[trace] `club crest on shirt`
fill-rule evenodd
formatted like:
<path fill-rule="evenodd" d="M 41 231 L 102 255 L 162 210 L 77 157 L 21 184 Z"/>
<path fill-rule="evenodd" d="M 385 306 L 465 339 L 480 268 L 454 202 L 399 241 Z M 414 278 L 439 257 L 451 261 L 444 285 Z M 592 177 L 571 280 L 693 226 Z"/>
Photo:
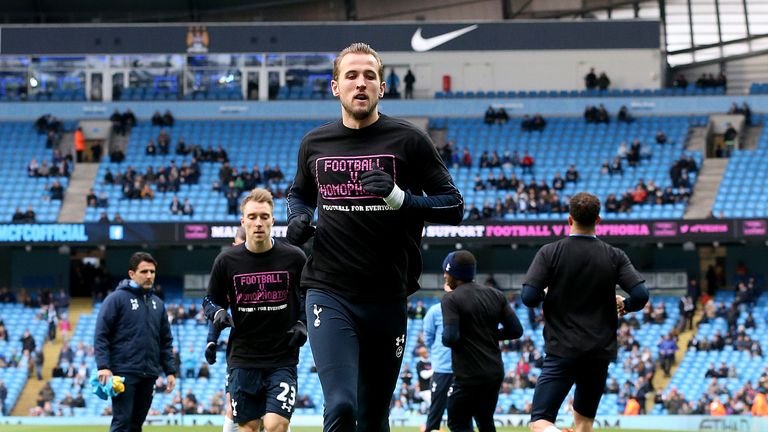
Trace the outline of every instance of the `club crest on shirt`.
<path fill-rule="evenodd" d="M 396 357 L 398 358 L 402 357 L 404 350 L 405 343 L 406 339 L 405 334 L 403 334 L 395 339 L 395 348 L 396 346 L 395 353 Z"/>
<path fill-rule="evenodd" d="M 131 310 L 136 310 L 139 308 L 139 304 L 137 299 L 130 299 L 131 306 Z"/>
<path fill-rule="evenodd" d="M 313 312 L 316 318 L 315 319 L 313 323 L 314 327 L 317 328 L 319 327 L 321 323 L 320 318 L 320 314 L 323 310 L 322 308 L 318 308 L 317 304 L 313 304 Z"/>

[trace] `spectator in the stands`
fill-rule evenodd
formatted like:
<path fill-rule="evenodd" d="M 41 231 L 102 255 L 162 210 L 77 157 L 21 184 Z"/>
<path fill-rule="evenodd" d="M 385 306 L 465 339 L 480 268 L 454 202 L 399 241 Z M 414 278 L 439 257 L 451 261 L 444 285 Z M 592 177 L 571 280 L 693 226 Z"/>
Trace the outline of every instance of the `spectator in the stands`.
<path fill-rule="evenodd" d="M 182 208 L 182 214 L 188 216 L 193 216 L 194 214 L 194 209 L 189 199 L 190 198 L 185 198 Z"/>
<path fill-rule="evenodd" d="M 116 108 L 113 113 L 109 119 L 112 124 L 112 129 L 117 135 L 126 136 L 126 126 L 124 122 L 123 117 Z"/>
<path fill-rule="evenodd" d="M 462 167 L 471 168 L 472 166 L 472 157 L 467 147 L 466 146 L 463 150 L 461 160 L 461 165 Z"/>
<path fill-rule="evenodd" d="M 495 109 L 491 106 L 488 106 L 487 110 L 485 111 L 484 118 L 484 123 L 490 125 L 495 123 L 496 121 L 496 113 Z"/>
<path fill-rule="evenodd" d="M 585 76 L 584 79 L 585 83 L 585 87 L 589 90 L 594 89 L 598 86 L 598 78 L 595 72 L 595 68 L 593 66 Z"/>
<path fill-rule="evenodd" d="M 521 122 L 521 130 L 527 132 L 533 131 L 532 130 L 532 121 L 531 117 L 527 114 L 525 114 Z"/>
<path fill-rule="evenodd" d="M 474 203 L 471 203 L 469 208 L 468 211 L 468 215 L 467 219 L 473 221 L 478 221 L 481 219 L 481 215 L 479 210 Z"/>
<path fill-rule="evenodd" d="M 639 164 L 640 160 L 641 152 L 641 144 L 638 139 L 634 139 L 628 150 L 626 158 L 627 162 L 630 167 L 635 167 Z"/>
<path fill-rule="evenodd" d="M 54 181 L 48 189 L 50 200 L 63 200 L 64 192 L 64 188 L 58 180 L 54 180 Z"/>
<path fill-rule="evenodd" d="M 600 104 L 598 108 L 597 109 L 596 123 L 606 123 L 606 124 L 610 123 L 610 116 L 607 110 L 603 104 Z"/>
<path fill-rule="evenodd" d="M 115 214 L 112 220 L 112 223 L 119 224 L 121 224 L 125 222 L 120 213 L 115 213 Z"/>
<path fill-rule="evenodd" d="M 556 173 L 552 180 L 552 188 L 556 191 L 561 191 L 564 189 L 566 180 L 564 180 L 559 172 L 557 173 Z"/>
<path fill-rule="evenodd" d="M 43 160 L 41 164 L 39 166 L 37 170 L 37 176 L 40 177 L 48 177 L 50 173 L 50 169 L 47 161 Z"/>
<path fill-rule="evenodd" d="M 583 117 L 584 117 L 586 123 L 596 123 L 597 121 L 598 115 L 598 111 L 596 107 L 591 105 L 587 105 L 585 109 Z"/>
<path fill-rule="evenodd" d="M 27 172 L 29 177 L 35 177 L 39 176 L 39 165 L 36 159 L 34 157 L 29 163 L 27 167 Z"/>
<path fill-rule="evenodd" d="M 498 124 L 502 125 L 507 123 L 509 119 L 508 113 L 506 111 L 504 107 L 499 107 L 497 111 L 496 110 L 495 120 L 496 124 Z"/>
<path fill-rule="evenodd" d="M 186 155 L 190 153 L 190 149 L 186 146 L 186 143 L 183 136 L 180 136 L 178 139 L 177 144 L 175 148 L 175 154 L 178 155 L 182 155 L 180 156 Z"/>
<path fill-rule="evenodd" d="M 565 176 L 565 180 L 566 182 L 577 183 L 579 180 L 579 173 L 574 164 L 571 164 L 566 172 Z"/>
<path fill-rule="evenodd" d="M 725 157 L 729 157 L 732 155 L 736 145 L 736 140 L 738 136 L 738 133 L 732 123 L 728 122 L 726 125 L 726 130 L 724 133 L 723 137 L 726 149 Z"/>
<path fill-rule="evenodd" d="M 182 204 L 178 197 L 179 196 L 174 195 L 170 204 L 169 207 L 170 212 L 174 215 L 178 215 L 182 213 Z"/>
<path fill-rule="evenodd" d="M 107 212 L 101 212 L 100 217 L 98 221 L 98 223 L 109 223 L 110 221 Z"/>
<path fill-rule="evenodd" d="M 521 164 L 523 174 L 534 174 L 533 168 L 535 162 L 533 157 L 526 151 L 525 151 L 522 159 Z"/>
<path fill-rule="evenodd" d="M 488 166 L 492 168 L 496 168 L 501 167 L 501 163 L 500 158 L 497 151 L 495 149 L 491 154 L 489 158 Z"/>
<path fill-rule="evenodd" d="M 543 131 L 545 128 L 547 123 L 546 121 L 541 114 L 537 113 L 533 116 L 531 123 L 532 129 L 532 130 L 537 131 Z"/>
<path fill-rule="evenodd" d="M 162 117 L 163 123 L 164 126 L 173 127 L 175 122 L 174 116 L 172 114 L 170 110 L 166 110 Z"/>
<path fill-rule="evenodd" d="M 28 222 L 25 219 L 25 214 L 21 211 L 20 207 L 16 207 L 16 209 L 12 217 L 11 223 L 24 223 Z"/>
<path fill-rule="evenodd" d="M 656 140 L 657 144 L 666 144 L 667 142 L 667 137 L 663 130 L 659 129 L 658 130 L 656 134 Z"/>
<path fill-rule="evenodd" d="M 617 199 L 616 198 L 615 194 L 609 194 L 605 202 L 605 208 L 607 213 L 617 213 L 619 210 L 619 203 Z"/>
<path fill-rule="evenodd" d="M 677 349 L 677 345 L 671 334 L 666 334 L 658 345 L 659 353 L 659 359 L 666 378 L 670 376 L 671 368 L 675 361 L 675 353 Z"/>
<path fill-rule="evenodd" d="M 685 89 L 688 87 L 688 82 L 684 75 L 682 73 L 678 73 L 675 77 L 672 83 L 672 87 L 674 88 L 678 88 Z"/>
<path fill-rule="evenodd" d="M 153 141 L 153 140 L 150 139 L 147 144 L 145 148 L 145 154 L 151 156 L 153 156 L 157 154 L 157 149 Z"/>
<path fill-rule="evenodd" d="M 152 126 L 162 126 L 164 125 L 162 113 L 161 115 L 160 111 L 155 111 L 152 116 L 151 118 L 151 122 Z"/>
<path fill-rule="evenodd" d="M 607 90 L 611 83 L 609 78 L 606 73 L 607 72 L 601 72 L 598 78 L 597 79 L 597 84 L 598 88 L 602 91 Z"/>
<path fill-rule="evenodd" d="M 628 109 L 625 105 L 622 105 L 617 115 L 617 119 L 619 122 L 628 123 L 632 123 L 634 120 Z"/>
<path fill-rule="evenodd" d="M 488 151 L 486 150 L 482 152 L 482 153 L 479 160 L 479 167 L 482 168 L 488 168 L 489 166 L 489 158 Z"/>
<path fill-rule="evenodd" d="M 86 197 L 86 205 L 89 207 L 97 207 L 97 202 L 98 198 L 93 188 L 90 188 L 88 193 Z"/>

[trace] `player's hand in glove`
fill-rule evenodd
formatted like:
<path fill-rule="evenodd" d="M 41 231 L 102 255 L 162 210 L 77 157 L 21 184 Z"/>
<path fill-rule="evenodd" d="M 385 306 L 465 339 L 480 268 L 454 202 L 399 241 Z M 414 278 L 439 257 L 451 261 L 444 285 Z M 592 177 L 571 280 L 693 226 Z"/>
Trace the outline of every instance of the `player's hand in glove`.
<path fill-rule="evenodd" d="M 215 342 L 208 342 L 204 353 L 206 360 L 208 364 L 212 365 L 216 363 L 216 354 L 217 356 L 216 350 L 217 346 Z"/>
<path fill-rule="evenodd" d="M 360 177 L 360 183 L 364 190 L 373 195 L 383 198 L 386 203 L 392 208 L 399 209 L 402 205 L 405 198 L 405 193 L 395 183 L 392 176 L 382 170 L 377 169 L 364 172 Z"/>
<path fill-rule="evenodd" d="M 287 333 L 292 336 L 291 337 L 289 344 L 290 347 L 295 347 L 297 348 L 302 346 L 306 343 L 307 339 L 307 329 L 305 324 L 301 321 L 297 321 Z"/>
<path fill-rule="evenodd" d="M 232 316 L 225 310 L 222 308 L 215 313 L 214 317 L 213 324 L 217 332 L 222 332 L 225 328 L 230 327 L 234 328 L 235 326 Z"/>
<path fill-rule="evenodd" d="M 286 238 L 290 244 L 300 246 L 307 242 L 315 233 L 315 228 L 310 223 L 310 217 L 305 214 L 301 214 L 290 221 L 287 227 Z"/>
<path fill-rule="evenodd" d="M 373 195 L 384 198 L 388 196 L 392 191 L 395 185 L 394 181 L 391 175 L 382 170 L 376 169 L 364 172 L 360 177 L 360 183 L 365 190 Z"/>

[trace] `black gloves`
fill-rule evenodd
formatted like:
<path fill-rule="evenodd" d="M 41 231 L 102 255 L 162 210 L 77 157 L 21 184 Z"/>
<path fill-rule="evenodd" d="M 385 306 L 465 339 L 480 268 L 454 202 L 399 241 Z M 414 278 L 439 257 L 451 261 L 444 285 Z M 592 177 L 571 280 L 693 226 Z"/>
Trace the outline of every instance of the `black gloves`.
<path fill-rule="evenodd" d="M 217 311 L 214 316 L 213 325 L 218 333 L 222 331 L 226 328 L 229 327 L 235 328 L 234 322 L 232 316 L 228 313 L 222 308 Z"/>
<path fill-rule="evenodd" d="M 289 331 L 287 332 L 291 337 L 289 344 L 290 347 L 298 348 L 302 346 L 306 343 L 307 339 L 307 329 L 305 324 L 301 321 L 297 321 Z"/>
<path fill-rule="evenodd" d="M 378 169 L 375 169 L 364 172 L 360 177 L 360 184 L 365 190 L 373 195 L 384 198 L 389 196 L 395 186 L 393 178 L 388 174 L 382 170 Z"/>
<path fill-rule="evenodd" d="M 310 223 L 310 217 L 305 214 L 301 214 L 290 221 L 287 227 L 286 238 L 290 244 L 300 246 L 307 242 L 315 233 L 315 228 Z"/>
<path fill-rule="evenodd" d="M 212 365 L 216 363 L 216 354 L 217 344 L 214 342 L 208 342 L 207 346 L 206 347 L 204 355 L 208 364 Z"/>

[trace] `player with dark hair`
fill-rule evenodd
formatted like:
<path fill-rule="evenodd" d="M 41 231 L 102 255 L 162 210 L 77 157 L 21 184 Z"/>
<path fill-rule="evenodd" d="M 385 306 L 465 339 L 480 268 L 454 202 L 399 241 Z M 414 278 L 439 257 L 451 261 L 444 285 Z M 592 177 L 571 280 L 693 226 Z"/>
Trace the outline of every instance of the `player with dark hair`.
<path fill-rule="evenodd" d="M 449 253 L 443 263 L 446 294 L 441 301 L 444 329 L 442 339 L 444 345 L 451 348 L 454 377 L 453 390 L 448 399 L 448 427 L 453 432 L 472 431 L 473 418 L 480 432 L 495 431 L 493 418 L 504 373 L 504 367 L 498 341 L 519 338 L 523 333 L 521 323 L 505 297 L 499 290 L 474 282 L 476 267 L 476 258 L 468 250 Z"/>
<path fill-rule="evenodd" d="M 283 432 L 287 430 L 293 411 L 297 388 L 297 369 L 299 349 L 306 341 L 307 335 L 299 283 L 302 268 L 306 260 L 305 254 L 295 246 L 275 241 L 271 236 L 271 229 L 274 223 L 272 194 L 267 190 L 256 188 L 241 203 L 241 224 L 245 230 L 246 242 L 219 254 L 213 265 L 207 295 L 203 301 L 206 315 L 213 324 L 215 333 L 232 326 L 227 351 L 227 362 L 229 371 L 227 387 L 230 392 L 232 416 L 242 432 L 257 432 L 263 424 L 266 432 Z"/>
<path fill-rule="evenodd" d="M 205 352 L 206 361 L 211 365 L 215 364 L 218 342 L 221 331 L 214 326 L 213 322 L 209 322 L 209 328 Z M 224 423 L 222 432 L 239 432 L 238 426 L 233 419 L 230 395 L 229 389 L 225 381 L 225 404 Z M 234 247 L 244 243 L 246 240 L 245 230 L 241 224 L 236 231 L 232 245 Z"/>
<path fill-rule="evenodd" d="M 100 385 L 106 385 L 114 375 L 124 377 L 124 391 L 112 397 L 113 417 L 110 432 L 140 431 L 152 403 L 155 381 L 163 371 L 167 378 L 166 393 L 170 393 L 175 385 L 175 364 L 172 353 L 173 339 L 164 303 L 153 291 L 157 262 L 149 253 L 137 252 L 130 257 L 128 265 L 128 279 L 122 280 L 115 291 L 106 297 L 99 311 L 94 338 L 94 351 Z"/>
<path fill-rule="evenodd" d="M 530 427 L 533 432 L 556 432 L 560 430 L 554 425 L 559 408 L 572 386 L 576 385 L 573 407 L 575 431 L 590 432 L 604 388 L 609 364 L 617 358 L 617 338 L 618 316 L 642 309 L 649 297 L 644 281 L 623 251 L 597 239 L 595 227 L 600 221 L 600 200 L 590 193 L 580 192 L 572 197 L 569 204 L 570 236 L 544 246 L 539 250 L 529 268 L 523 285 L 522 300 L 527 307 L 536 307 L 543 301 L 545 325 L 544 332 L 546 358 L 534 392 Z M 627 299 L 615 292 L 617 284 L 630 295 Z"/>
<path fill-rule="evenodd" d="M 376 51 L 365 43 L 355 43 L 341 51 L 335 60 L 331 85 L 333 94 L 341 100 L 341 119 L 316 128 L 303 138 L 298 155 L 297 172 L 288 197 L 288 219 L 287 238 L 292 244 L 301 245 L 314 235 L 313 251 L 302 274 L 302 288 L 307 290 L 307 315 L 312 323 L 309 328 L 310 343 L 325 398 L 324 431 L 387 431 L 389 406 L 402 362 L 407 327 L 406 296 L 417 290 L 421 267 L 420 243 L 424 222 L 458 224 L 463 218 L 463 201 L 429 136 L 412 124 L 379 113 L 377 107 L 386 90 L 381 59 Z M 318 212 L 317 227 L 310 225 L 316 208 Z"/>

